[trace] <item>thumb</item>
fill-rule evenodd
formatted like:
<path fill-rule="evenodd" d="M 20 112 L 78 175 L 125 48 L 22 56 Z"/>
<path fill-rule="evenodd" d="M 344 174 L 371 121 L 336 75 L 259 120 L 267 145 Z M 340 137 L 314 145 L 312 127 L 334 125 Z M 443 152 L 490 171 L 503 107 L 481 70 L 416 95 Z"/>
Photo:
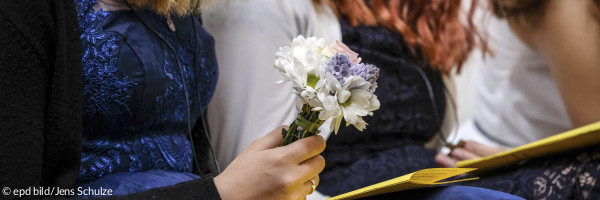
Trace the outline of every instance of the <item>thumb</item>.
<path fill-rule="evenodd" d="M 260 151 L 275 148 L 280 146 L 283 139 L 282 136 L 282 129 L 287 131 L 290 128 L 287 126 L 281 126 L 262 137 L 254 141 L 247 149 L 247 151 Z"/>

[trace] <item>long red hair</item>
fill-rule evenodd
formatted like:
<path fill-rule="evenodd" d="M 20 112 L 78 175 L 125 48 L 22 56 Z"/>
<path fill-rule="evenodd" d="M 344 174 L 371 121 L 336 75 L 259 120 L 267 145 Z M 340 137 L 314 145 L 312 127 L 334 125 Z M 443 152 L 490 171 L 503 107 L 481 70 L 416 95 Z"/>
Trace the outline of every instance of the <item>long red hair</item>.
<path fill-rule="evenodd" d="M 407 44 L 414 54 L 422 58 L 433 67 L 445 73 L 449 73 L 455 65 L 458 72 L 472 50 L 478 45 L 486 52 L 490 52 L 483 37 L 477 30 L 472 20 L 477 4 L 477 0 L 471 0 L 471 7 L 466 14 L 466 23 L 460 22 L 461 0 L 371 0 L 368 6 L 364 0 L 329 0 L 329 3 L 338 16 L 343 16 L 348 19 L 351 25 L 383 26 L 401 34 Z"/>

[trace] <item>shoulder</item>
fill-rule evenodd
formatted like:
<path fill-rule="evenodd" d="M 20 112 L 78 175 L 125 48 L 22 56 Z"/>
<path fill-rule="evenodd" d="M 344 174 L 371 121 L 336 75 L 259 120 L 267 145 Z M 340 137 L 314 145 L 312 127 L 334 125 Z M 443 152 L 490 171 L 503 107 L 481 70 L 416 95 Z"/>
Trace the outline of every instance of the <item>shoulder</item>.
<path fill-rule="evenodd" d="M 300 34 L 306 35 L 306 33 L 301 33 L 308 27 L 308 11 L 310 7 L 310 1 L 277 1 L 280 3 L 275 3 L 270 0 L 255 0 L 242 3 L 228 3 L 224 1 L 219 2 L 209 9 L 206 9 L 202 14 L 204 25 L 207 29 L 217 37 L 222 33 L 237 36 L 237 35 L 246 36 L 250 34 L 254 37 L 258 37 L 269 40 L 275 39 L 286 41 Z"/>

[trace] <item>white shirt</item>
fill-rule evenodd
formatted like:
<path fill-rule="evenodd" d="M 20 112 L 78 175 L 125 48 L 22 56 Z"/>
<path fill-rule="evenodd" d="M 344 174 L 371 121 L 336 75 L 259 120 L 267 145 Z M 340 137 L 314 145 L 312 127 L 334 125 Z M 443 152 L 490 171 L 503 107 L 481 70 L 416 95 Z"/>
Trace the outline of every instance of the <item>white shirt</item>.
<path fill-rule="evenodd" d="M 514 34 L 506 20 L 495 18 L 491 18 L 489 26 L 490 43 L 494 56 L 488 56 L 484 59 L 476 59 L 474 66 L 473 82 L 475 91 L 474 98 L 473 119 L 459 129 L 457 137 L 466 140 L 473 139 L 488 145 L 492 144 L 507 148 L 512 148 L 551 136 L 568 130 L 572 128 L 567 112 L 547 62 L 540 54 L 526 45 Z"/>
<path fill-rule="evenodd" d="M 313 5 L 312 0 L 251 0 L 249 1 L 221 1 L 211 8 L 203 12 L 204 27 L 212 34 L 216 42 L 216 50 L 219 67 L 219 74 L 216 91 L 209 105 L 208 114 L 208 121 L 216 154 L 221 168 L 225 167 L 253 141 L 281 125 L 289 125 L 295 118 L 297 114 L 295 107 L 296 95 L 291 93 L 292 89 L 291 83 L 275 84 L 284 77 L 273 67 L 276 52 L 280 46 L 289 46 L 294 38 L 299 35 L 322 37 L 330 41 L 341 40 L 341 30 L 337 18 L 327 5 Z M 329 131 L 323 129 L 322 134 Z"/>

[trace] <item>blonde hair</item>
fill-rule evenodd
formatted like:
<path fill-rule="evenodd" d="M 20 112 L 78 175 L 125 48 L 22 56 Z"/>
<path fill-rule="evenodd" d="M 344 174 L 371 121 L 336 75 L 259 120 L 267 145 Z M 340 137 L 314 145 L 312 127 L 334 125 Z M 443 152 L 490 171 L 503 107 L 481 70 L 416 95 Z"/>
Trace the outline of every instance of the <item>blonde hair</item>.
<path fill-rule="evenodd" d="M 218 0 L 126 0 L 130 5 L 143 8 L 148 8 L 158 13 L 166 16 L 172 14 L 176 14 L 180 16 L 192 14 L 199 14 L 204 7 L 209 4 Z"/>

